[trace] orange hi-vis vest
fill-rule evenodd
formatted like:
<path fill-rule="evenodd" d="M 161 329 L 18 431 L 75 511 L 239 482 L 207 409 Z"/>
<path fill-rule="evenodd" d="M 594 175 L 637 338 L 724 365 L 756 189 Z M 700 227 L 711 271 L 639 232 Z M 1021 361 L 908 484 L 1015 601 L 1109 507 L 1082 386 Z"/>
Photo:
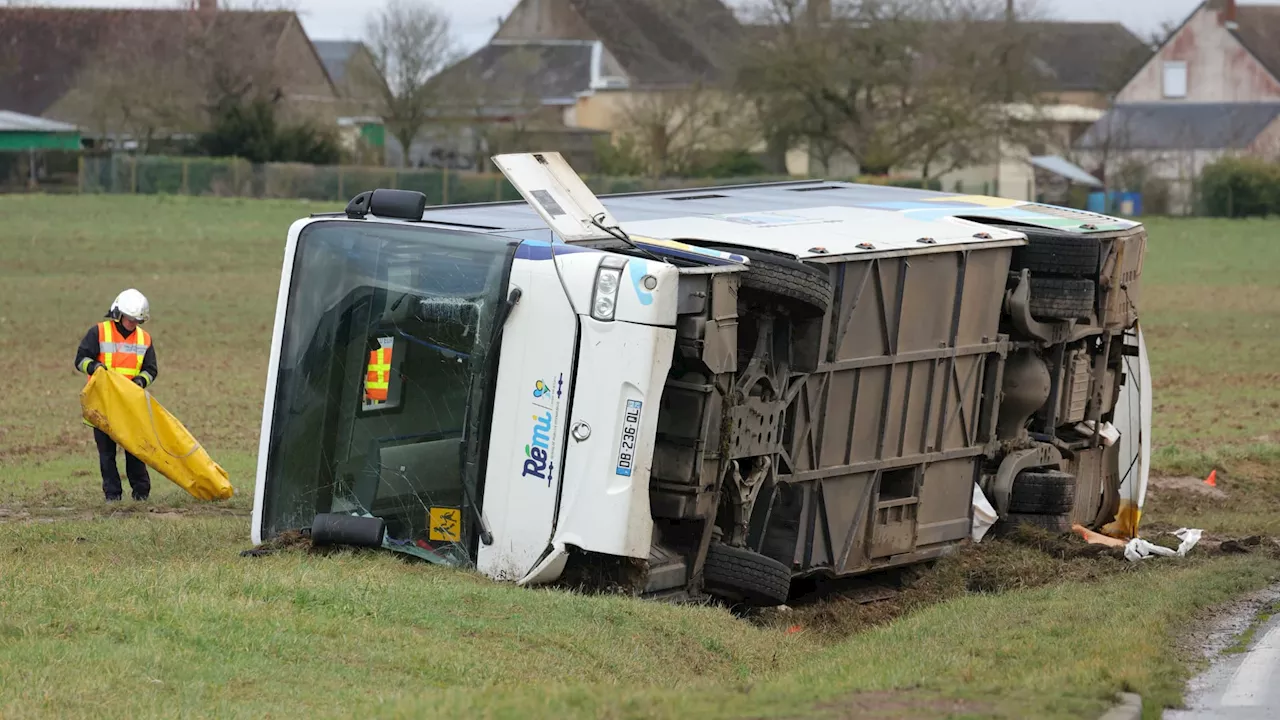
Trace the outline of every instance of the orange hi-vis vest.
<path fill-rule="evenodd" d="M 110 370 L 131 379 L 141 372 L 146 354 L 151 345 L 151 336 L 139 326 L 130 336 L 122 336 L 112 320 L 108 320 L 99 324 L 99 353 L 96 360 Z"/>
<path fill-rule="evenodd" d="M 118 373 L 132 379 L 140 374 L 148 350 L 152 341 L 149 333 L 139 327 L 128 337 L 122 335 L 110 319 L 98 324 L 99 353 L 96 360 L 110 371 Z M 91 423 L 82 418 L 82 424 L 92 427 Z M 145 379 L 148 384 L 154 379 L 144 374 Z"/>
<path fill-rule="evenodd" d="M 365 398 L 370 401 L 377 402 L 386 402 L 388 397 L 389 381 L 391 368 L 392 348 L 388 345 L 375 350 L 370 351 L 365 384 Z"/>

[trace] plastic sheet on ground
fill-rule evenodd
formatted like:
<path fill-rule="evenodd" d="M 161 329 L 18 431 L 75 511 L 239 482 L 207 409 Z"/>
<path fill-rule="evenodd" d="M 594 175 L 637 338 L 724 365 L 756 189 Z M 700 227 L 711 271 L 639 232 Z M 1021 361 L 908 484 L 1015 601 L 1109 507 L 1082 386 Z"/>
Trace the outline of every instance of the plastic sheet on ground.
<path fill-rule="evenodd" d="M 230 498 L 234 492 L 226 471 L 214 462 L 186 428 L 147 392 L 122 375 L 104 369 L 94 373 L 80 395 L 83 416 L 86 421 L 112 438 L 117 444 L 193 496 L 202 500 L 224 500 Z"/>
<path fill-rule="evenodd" d="M 1154 556 L 1183 557 L 1197 544 L 1201 537 L 1203 530 L 1182 528 L 1172 533 L 1182 541 L 1176 550 L 1153 544 L 1139 538 L 1135 538 L 1129 541 L 1125 547 L 1125 556 L 1128 560 L 1136 562 Z"/>
<path fill-rule="evenodd" d="M 996 521 L 998 516 L 996 510 L 986 498 L 979 485 L 975 482 L 972 502 L 973 506 L 973 517 L 971 533 L 974 542 L 980 542 L 991 527 Z"/>

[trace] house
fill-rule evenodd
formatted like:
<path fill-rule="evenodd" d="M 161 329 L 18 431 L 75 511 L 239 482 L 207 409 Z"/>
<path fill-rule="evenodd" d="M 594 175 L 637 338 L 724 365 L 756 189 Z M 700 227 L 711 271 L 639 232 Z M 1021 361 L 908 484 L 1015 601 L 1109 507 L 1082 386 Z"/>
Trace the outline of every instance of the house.
<path fill-rule="evenodd" d="M 313 44 L 335 89 L 338 99 L 336 106 L 339 141 L 346 156 L 356 164 L 381 164 L 385 162 L 386 129 L 381 114 L 390 90 L 374 56 L 366 45 L 360 41 L 337 40 L 314 40 Z"/>
<path fill-rule="evenodd" d="M 448 97 L 440 118 L 475 130 L 466 134 L 477 148 L 464 148 L 461 153 L 480 157 L 479 144 L 492 144 L 494 127 L 500 127 L 507 141 L 528 144 L 532 132 L 543 142 L 554 142 L 576 167 L 591 167 L 595 140 L 625 129 L 640 108 L 658 108 L 670 99 L 726 84 L 731 80 L 730 54 L 741 29 L 732 11 L 720 0 L 521 0 L 502 23 L 488 44 L 439 75 L 432 83 Z"/>
<path fill-rule="evenodd" d="M 252 95 L 276 100 L 282 119 L 330 122 L 336 116 L 338 94 L 323 64 L 294 12 L 260 12 L 220 10 L 214 0 L 202 0 L 191 10 L 60 9 L 33 7 L 0 7 L 0 108 L 78 125 L 90 136 L 145 150 L 164 139 L 198 132 L 207 126 L 209 109 L 220 99 Z"/>
<path fill-rule="evenodd" d="M 1151 48 L 1120 23 L 1074 22 L 1034 22 L 1021 25 L 1029 37 L 1031 56 L 1041 80 L 1039 101 L 1049 104 L 1105 109 L 1110 106 L 1116 93 L 1128 79 L 1151 55 Z"/>
<path fill-rule="evenodd" d="M 388 91 L 387 85 L 370 50 L 363 42 L 343 40 L 314 40 L 313 45 L 339 97 L 342 114 L 352 116 L 376 115 L 384 96 Z"/>
<path fill-rule="evenodd" d="M 938 178 L 944 189 L 998 195 L 1012 199 L 1035 200 L 1044 198 L 1049 187 L 1056 190 L 1049 199 L 1067 203 L 1066 183 L 1093 185 L 1091 176 L 1073 163 L 1072 146 L 1103 114 L 1126 79 L 1151 55 L 1151 49 L 1121 23 L 1074 22 L 1024 22 L 1019 29 L 1027 34 L 1027 45 L 1037 86 L 1036 103 L 1004 108 L 1019 122 L 1034 129 L 1037 140 L 1030 142 L 999 141 L 999 150 L 992 153 L 998 159 L 990 164 L 958 169 Z"/>
<path fill-rule="evenodd" d="M 1209 0 L 1198 6 L 1118 92 L 1114 107 L 1079 140 L 1076 146 L 1110 185 L 1159 197 L 1159 203 L 1145 202 L 1145 206 L 1176 213 L 1189 212 L 1194 204 L 1195 182 L 1204 166 L 1227 155 L 1248 155 L 1265 158 L 1280 158 L 1280 6 L 1244 5 L 1232 0 Z"/>

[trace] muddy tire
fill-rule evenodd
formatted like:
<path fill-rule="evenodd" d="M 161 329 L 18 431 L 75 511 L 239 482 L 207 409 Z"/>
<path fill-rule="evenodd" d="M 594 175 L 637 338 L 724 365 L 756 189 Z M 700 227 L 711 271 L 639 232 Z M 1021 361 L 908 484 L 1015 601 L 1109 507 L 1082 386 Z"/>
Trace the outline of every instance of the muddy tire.
<path fill-rule="evenodd" d="M 1011 512 L 1003 516 L 998 523 L 1001 527 L 1001 534 L 1011 531 L 1021 525 L 1027 525 L 1056 533 L 1063 533 L 1070 532 L 1072 523 L 1069 514 L 1045 514 L 1015 513 Z"/>
<path fill-rule="evenodd" d="M 1037 318 L 1057 320 L 1068 320 L 1086 318 L 1090 316 L 1094 309 L 1095 293 L 1095 284 L 1093 280 L 1036 276 L 1031 276 L 1029 306 L 1031 315 Z"/>
<path fill-rule="evenodd" d="M 715 247 L 714 249 L 745 256 L 750 260 L 747 271 L 741 275 L 740 287 L 746 290 L 778 296 L 794 301 L 805 314 L 822 315 L 826 313 L 833 299 L 833 286 L 826 271 L 806 264 L 795 259 L 778 255 L 725 247 Z"/>
<path fill-rule="evenodd" d="M 1070 474 L 1057 471 L 1024 471 L 1015 478 L 1010 499 L 1009 508 L 1011 514 L 1035 514 L 1052 515 L 1067 514 L 1072 511 L 1075 501 L 1076 477 Z"/>
<path fill-rule="evenodd" d="M 707 593 L 730 602 L 741 603 L 757 607 L 769 607 L 784 604 L 788 598 L 791 578 L 790 569 L 783 563 L 753 551 L 713 542 L 709 547 L 703 570 L 703 586 Z"/>
<path fill-rule="evenodd" d="M 1030 244 L 1014 249 L 1011 266 L 1015 269 L 1026 268 L 1034 274 L 1042 273 L 1092 278 L 1098 274 L 1101 266 L 1101 243 L 1093 238 L 1067 233 L 1058 233 L 1014 227 L 1009 227 L 1005 229 L 1026 232 Z"/>

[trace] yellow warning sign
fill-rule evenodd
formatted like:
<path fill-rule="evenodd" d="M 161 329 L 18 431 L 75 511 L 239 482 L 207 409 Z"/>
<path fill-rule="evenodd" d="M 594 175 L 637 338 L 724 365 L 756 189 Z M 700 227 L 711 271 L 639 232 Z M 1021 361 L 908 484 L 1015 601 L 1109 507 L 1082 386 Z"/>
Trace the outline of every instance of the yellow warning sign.
<path fill-rule="evenodd" d="M 451 542 L 459 542 L 461 538 L 460 512 L 458 508 L 444 507 L 430 507 L 429 512 L 428 523 L 428 533 L 430 541 Z"/>

